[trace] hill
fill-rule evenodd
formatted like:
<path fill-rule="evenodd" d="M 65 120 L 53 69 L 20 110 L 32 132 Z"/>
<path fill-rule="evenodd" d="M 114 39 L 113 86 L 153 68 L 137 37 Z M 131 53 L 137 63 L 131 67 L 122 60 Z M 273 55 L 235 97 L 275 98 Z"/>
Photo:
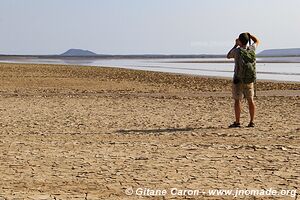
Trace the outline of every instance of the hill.
<path fill-rule="evenodd" d="M 87 50 L 77 49 L 69 49 L 69 50 L 65 52 L 62 54 L 59 55 L 61 56 L 96 56 L 97 54 L 93 52 Z"/>
<path fill-rule="evenodd" d="M 300 56 L 300 48 L 292 48 L 290 49 L 273 49 L 265 50 L 259 53 L 258 56 Z"/>

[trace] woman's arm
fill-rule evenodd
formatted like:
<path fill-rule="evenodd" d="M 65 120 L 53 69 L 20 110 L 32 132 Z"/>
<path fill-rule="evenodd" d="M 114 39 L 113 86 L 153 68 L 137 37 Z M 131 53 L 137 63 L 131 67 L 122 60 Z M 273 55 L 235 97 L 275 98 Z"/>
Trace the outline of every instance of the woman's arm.
<path fill-rule="evenodd" d="M 250 37 L 251 40 L 253 40 L 257 47 L 260 43 L 260 41 L 256 36 L 249 34 L 251 33 L 248 33 Z"/>
<path fill-rule="evenodd" d="M 233 50 L 237 48 L 239 46 L 238 43 L 238 39 L 236 39 L 236 42 L 233 48 L 228 52 L 227 57 L 228 59 L 233 58 L 234 58 Z"/>

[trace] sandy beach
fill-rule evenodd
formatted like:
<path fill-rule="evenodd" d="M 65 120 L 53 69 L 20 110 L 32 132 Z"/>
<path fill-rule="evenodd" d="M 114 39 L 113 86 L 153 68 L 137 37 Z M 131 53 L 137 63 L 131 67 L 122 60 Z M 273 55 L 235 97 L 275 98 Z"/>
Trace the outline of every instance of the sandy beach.
<path fill-rule="evenodd" d="M 233 196 L 211 196 L 206 193 L 213 189 L 253 189 L 296 190 L 300 194 L 300 117 L 299 113 L 300 95 L 300 83 L 287 83 L 264 81 L 258 81 L 256 102 L 257 106 L 256 128 L 246 128 L 249 119 L 246 101 L 243 101 L 242 123 L 243 127 L 239 129 L 227 129 L 228 125 L 233 122 L 234 118 L 231 94 L 231 79 L 226 79 L 130 70 L 114 68 L 106 68 L 54 65 L 12 64 L 0 64 L 0 174 L 0 199 L 104 199 L 108 200 L 129 199 L 233 199 Z M 168 196 L 127 195 L 125 189 L 135 191 L 139 188 L 167 189 Z M 170 188 L 202 190 L 207 194 L 184 196 L 170 194 Z M 243 199 L 297 199 L 297 195 L 267 196 L 250 196 L 237 197 Z"/>

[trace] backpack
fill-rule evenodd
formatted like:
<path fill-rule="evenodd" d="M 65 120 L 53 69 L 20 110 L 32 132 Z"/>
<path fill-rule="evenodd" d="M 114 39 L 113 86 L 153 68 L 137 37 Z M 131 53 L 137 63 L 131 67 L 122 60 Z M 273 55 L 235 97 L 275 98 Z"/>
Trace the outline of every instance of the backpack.
<path fill-rule="evenodd" d="M 240 48 L 240 55 L 242 60 L 242 64 L 241 79 L 242 83 L 247 83 L 245 84 L 251 83 L 256 81 L 256 55 L 254 50 L 248 49 L 244 49 Z"/>

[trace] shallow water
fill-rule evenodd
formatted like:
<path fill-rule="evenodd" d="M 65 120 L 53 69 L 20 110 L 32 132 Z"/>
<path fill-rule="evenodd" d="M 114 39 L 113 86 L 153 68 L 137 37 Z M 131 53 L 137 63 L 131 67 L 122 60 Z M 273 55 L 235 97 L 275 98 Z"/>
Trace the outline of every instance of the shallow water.
<path fill-rule="evenodd" d="M 100 59 L 88 58 L 50 59 L 31 59 L 23 58 L 21 59 L 1 60 L 0 62 L 27 63 L 52 64 L 84 65 L 93 66 L 99 66 L 118 67 L 122 68 L 143 70 L 165 72 L 199 75 L 223 77 L 232 77 L 234 63 L 228 63 L 228 60 L 223 58 L 207 58 L 175 59 Z M 300 57 L 281 57 L 277 58 L 259 58 L 257 65 L 257 78 L 261 80 L 295 81 L 300 83 Z"/>

